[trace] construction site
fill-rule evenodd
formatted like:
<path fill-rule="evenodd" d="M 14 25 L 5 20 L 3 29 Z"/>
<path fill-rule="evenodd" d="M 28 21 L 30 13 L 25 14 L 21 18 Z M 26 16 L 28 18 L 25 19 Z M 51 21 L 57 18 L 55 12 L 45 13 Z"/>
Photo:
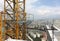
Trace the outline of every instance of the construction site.
<path fill-rule="evenodd" d="M 4 9 L 3 7 L 4 10 L 2 11 L 0 11 L 0 41 L 60 41 L 60 36 L 59 38 L 60 34 L 60 27 L 59 29 L 60 25 L 59 27 L 60 22 L 60 18 L 59 20 L 56 20 L 52 19 L 54 20 L 49 19 L 51 20 L 44 19 L 36 20 L 34 19 L 34 15 L 29 14 L 29 15 L 27 14 L 26 9 L 26 5 L 27 1 L 26 3 L 27 0 L 4 0 L 4 7 L 3 5 Z M 31 15 L 32 18 L 30 18 L 30 15 Z M 32 0 L 32 1 L 33 1 L 34 0 Z M 28 16 L 28 17 L 27 18 L 27 16 Z"/>

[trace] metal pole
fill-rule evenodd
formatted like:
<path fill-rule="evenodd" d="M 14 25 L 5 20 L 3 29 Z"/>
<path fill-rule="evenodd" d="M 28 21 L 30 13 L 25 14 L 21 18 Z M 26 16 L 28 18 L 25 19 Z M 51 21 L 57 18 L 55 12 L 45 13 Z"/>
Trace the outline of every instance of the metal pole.
<path fill-rule="evenodd" d="M 0 41 L 2 41 L 2 16 L 0 12 Z"/>

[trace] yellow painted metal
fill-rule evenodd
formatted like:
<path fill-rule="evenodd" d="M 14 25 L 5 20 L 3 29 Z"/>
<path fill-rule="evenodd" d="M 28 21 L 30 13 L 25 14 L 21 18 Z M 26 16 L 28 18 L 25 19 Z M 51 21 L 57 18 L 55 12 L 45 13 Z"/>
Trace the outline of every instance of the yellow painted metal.
<path fill-rule="evenodd" d="M 25 40 L 26 38 L 26 18 L 25 7 L 25 0 L 23 2 L 24 7 L 23 14 L 23 21 L 24 21 L 23 25 L 23 29 L 24 30 L 20 31 L 20 36 L 21 34 L 20 39 L 21 39 Z M 18 0 L 14 1 L 16 2 L 15 8 L 16 12 L 16 19 L 18 23 L 19 17 L 18 19 L 19 14 L 18 9 L 19 11 L 19 7 Z M 18 32 L 19 34 L 18 30 L 19 32 L 19 26 L 17 22 L 16 27 L 16 39 L 18 39 L 18 34 L 19 36 Z"/>
<path fill-rule="evenodd" d="M 24 10 L 23 13 L 24 19 L 23 20 L 25 21 L 23 25 L 24 29 L 23 30 L 23 39 L 26 40 L 26 32 L 27 34 L 26 29 L 27 31 L 26 24 L 26 17 L 25 6 L 25 2 L 26 0 L 23 1 L 24 6 Z"/>
<path fill-rule="evenodd" d="M 19 10 L 18 5 L 18 0 L 15 0 L 16 5 L 15 5 L 16 17 L 16 23 L 17 21 L 16 26 L 16 39 L 18 39 L 18 34 L 19 36 L 18 32 L 19 34 L 18 30 L 19 32 L 18 20 L 18 8 Z"/>
<path fill-rule="evenodd" d="M 25 0 L 22 1 L 22 3 L 20 4 L 20 2 L 21 0 L 19 1 L 19 0 L 12 0 L 11 2 L 10 0 L 4 0 L 4 12 L 6 12 L 6 13 L 4 13 L 4 27 L 6 27 L 6 26 L 12 29 L 13 28 L 14 30 L 11 30 L 11 31 L 14 31 L 14 33 L 13 33 L 16 38 L 15 39 L 24 39 L 25 40 L 26 39 L 26 13 L 25 13 Z M 11 19 L 9 22 L 7 22 L 8 18 L 5 17 L 9 16 Z M 22 20 L 23 23 L 21 27 L 21 24 L 17 23 Z M 8 30 L 5 31 L 6 33 L 10 33 L 11 34 L 11 32 L 7 32 Z M 23 16 L 23 18 L 21 18 L 21 15 Z M 23 4 L 23 8 L 21 4 Z M 8 4 L 8 6 L 6 6 Z M 13 4 L 12 6 L 11 4 Z M 9 9 L 8 7 L 10 7 Z M 12 14 L 10 12 L 12 12 Z M 13 20 L 12 22 L 11 20 Z M 9 23 L 11 21 L 11 23 Z M 10 25 L 10 27 L 8 25 Z M 8 10 L 9 10 L 9 13 Z M 6 16 L 6 15 L 8 15 Z M 14 23 L 12 24 L 12 23 Z M 12 11 L 11 10 L 12 10 Z M 24 21 L 24 22 L 23 21 Z M 7 22 L 7 23 L 6 23 Z M 8 23 L 8 24 L 7 23 Z M 23 28 L 23 29 L 22 28 Z M 10 29 L 9 29 L 10 30 Z"/>
<path fill-rule="evenodd" d="M 0 41 L 2 41 L 2 14 L 0 12 Z"/>
<path fill-rule="evenodd" d="M 5 5 L 6 7 L 5 3 L 6 5 L 6 0 L 4 0 L 4 13 L 3 11 L 4 17 L 4 24 L 3 24 L 5 31 L 4 29 L 5 32 L 3 32 L 4 36 L 3 41 L 5 41 L 6 37 L 6 28 L 5 29 L 6 23 L 6 9 Z"/>

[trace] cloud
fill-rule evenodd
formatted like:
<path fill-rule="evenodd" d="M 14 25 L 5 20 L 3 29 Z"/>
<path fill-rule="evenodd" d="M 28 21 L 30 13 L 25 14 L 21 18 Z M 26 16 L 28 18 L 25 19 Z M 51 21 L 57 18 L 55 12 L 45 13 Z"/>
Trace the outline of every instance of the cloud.
<path fill-rule="evenodd" d="M 60 7 L 50 7 L 45 5 L 37 6 L 35 7 L 33 4 L 39 5 L 35 3 L 37 2 L 38 4 L 38 0 L 26 0 L 26 12 L 28 13 L 40 15 L 47 15 L 52 13 L 56 14 L 60 14 Z M 0 0 L 1 1 L 0 4 L 0 10 L 3 10 L 4 8 L 3 9 L 4 5 L 4 0 Z M 41 0 L 39 0 L 39 1 L 40 1 Z M 57 2 L 56 1 L 56 3 L 57 3 Z M 2 5 L 1 6 L 1 4 L 2 4 Z"/>
<path fill-rule="evenodd" d="M 60 14 L 60 7 L 51 7 L 43 5 L 44 6 L 34 7 L 34 5 L 31 5 L 37 1 L 38 0 L 33 1 L 35 0 L 32 1 L 34 2 L 29 1 L 25 3 L 27 3 L 26 8 L 27 13 L 37 14 L 38 15 L 43 15 L 56 14 Z"/>
<path fill-rule="evenodd" d="M 0 0 L 0 11 L 3 11 L 4 9 L 4 0 Z"/>
<path fill-rule="evenodd" d="M 58 6 L 54 6 L 54 7 L 46 5 L 40 5 L 35 3 L 38 3 L 38 0 L 26 0 L 26 13 L 29 14 L 33 14 L 35 18 L 40 17 L 48 16 L 54 14 L 52 15 L 56 14 L 55 15 L 57 14 L 60 15 L 60 7 Z M 3 7 L 4 2 L 3 4 L 3 0 L 0 0 L 1 1 L 0 4 L 0 10 L 1 10 L 5 9 Z M 41 3 L 40 0 L 39 3 Z M 33 5 L 34 3 L 35 5 L 36 6 Z M 56 1 L 56 3 L 57 3 L 57 2 Z M 2 5 L 1 6 L 1 4 L 2 4 Z M 37 6 L 38 5 L 40 6 Z"/>
<path fill-rule="evenodd" d="M 33 7 L 35 6 L 31 5 L 37 1 L 39 0 L 32 0 L 34 1 L 30 0 L 26 0 L 26 12 L 29 13 L 33 13 L 35 8 Z"/>
<path fill-rule="evenodd" d="M 54 14 L 60 14 L 60 7 L 50 7 L 46 6 L 42 6 L 38 8 L 37 9 L 37 13 L 41 15 L 45 15 Z"/>

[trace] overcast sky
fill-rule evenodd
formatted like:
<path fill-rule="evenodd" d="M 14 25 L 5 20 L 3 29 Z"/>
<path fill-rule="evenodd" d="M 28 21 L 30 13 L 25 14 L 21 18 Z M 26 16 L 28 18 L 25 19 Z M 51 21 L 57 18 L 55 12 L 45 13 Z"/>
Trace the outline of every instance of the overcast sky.
<path fill-rule="evenodd" d="M 33 17 L 37 19 L 38 18 L 43 18 L 47 17 L 47 18 L 52 16 L 55 17 L 60 15 L 60 0 L 26 0 L 26 13 L 33 14 L 35 16 Z M 0 0 L 0 11 L 3 10 L 3 0 Z"/>

